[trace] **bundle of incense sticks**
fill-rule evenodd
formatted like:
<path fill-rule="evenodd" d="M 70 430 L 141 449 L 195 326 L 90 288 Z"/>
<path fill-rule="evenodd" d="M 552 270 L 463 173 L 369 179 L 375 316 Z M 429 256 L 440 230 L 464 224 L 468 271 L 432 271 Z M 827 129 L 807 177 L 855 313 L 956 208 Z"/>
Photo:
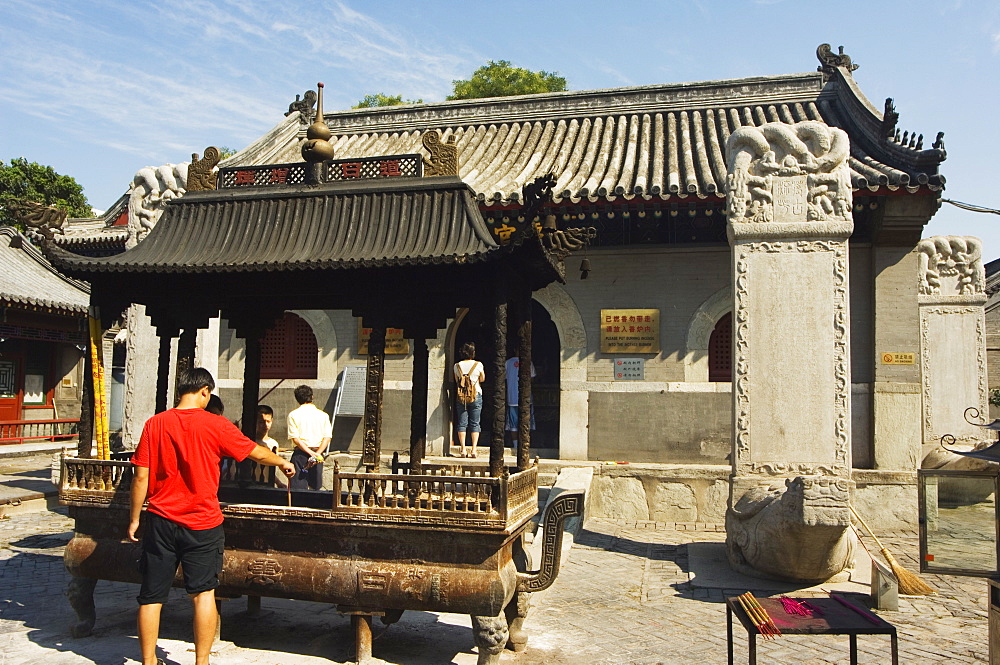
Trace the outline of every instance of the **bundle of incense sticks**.
<path fill-rule="evenodd" d="M 738 601 L 758 630 L 766 639 L 772 639 L 782 635 L 767 612 L 749 591 L 737 597 Z"/>
<path fill-rule="evenodd" d="M 787 596 L 783 595 L 778 599 L 787 614 L 791 614 L 803 616 L 813 616 L 813 612 L 802 602 L 791 598 Z"/>

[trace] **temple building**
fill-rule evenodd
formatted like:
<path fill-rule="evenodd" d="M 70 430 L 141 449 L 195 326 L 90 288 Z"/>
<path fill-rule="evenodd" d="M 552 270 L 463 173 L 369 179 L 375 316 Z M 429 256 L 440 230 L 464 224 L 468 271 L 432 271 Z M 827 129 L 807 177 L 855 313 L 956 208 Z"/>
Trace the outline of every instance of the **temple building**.
<path fill-rule="evenodd" d="M 878 524 L 912 523 L 916 515 L 915 469 L 945 432 L 969 443 L 978 435 L 961 417 L 965 407 L 987 408 L 983 270 L 978 239 L 951 236 L 922 239 L 924 227 L 940 205 L 946 154 L 942 132 L 932 139 L 900 129 L 891 98 L 875 105 L 859 90 L 850 57 L 822 45 L 816 72 L 739 79 L 470 100 L 324 113 L 335 155 L 326 177 L 339 181 L 418 176 L 410 156 L 419 155 L 425 177 L 450 154 L 495 242 L 502 245 L 528 226 L 584 229 L 593 236 L 563 283 L 553 283 L 533 295 L 534 432 L 531 446 L 545 458 L 630 462 L 603 469 L 594 486 L 593 511 L 615 499 L 619 516 L 669 521 L 718 522 L 725 516 L 732 475 L 824 474 L 853 482 L 856 503 L 870 506 Z M 283 441 L 285 416 L 295 405 L 291 391 L 302 382 L 314 387 L 317 405 L 333 413 L 349 367 L 366 364 L 366 330 L 350 310 L 287 310 L 261 340 L 261 400 L 276 409 L 274 436 Z M 454 446 L 451 415 L 456 351 L 467 340 L 487 347 L 493 325 L 489 308 L 460 309 L 429 343 L 427 450 L 444 455 Z M 220 164 L 219 188 L 266 188 L 291 178 L 315 111 L 300 101 L 269 132 Z M 405 330 L 387 331 L 382 450 L 406 450 L 411 412 L 412 345 Z M 213 371 L 226 404 L 242 403 L 244 344 L 232 322 L 217 318 L 198 334 L 195 360 Z M 141 242 L 171 198 L 184 195 L 184 163 L 138 173 L 127 203 L 129 243 Z M 134 334 L 128 342 L 131 381 L 142 381 L 156 356 L 156 342 Z M 364 430 L 356 413 L 339 410 L 332 448 L 358 451 Z M 135 445 L 140 425 L 156 405 L 138 384 L 127 390 L 136 404 L 124 433 L 125 446 Z M 548 173 L 555 177 L 550 200 L 526 217 L 523 187 Z M 242 247 L 242 256 L 267 258 L 309 238 L 269 238 L 275 246 Z M 93 234 L 109 246 L 123 235 L 119 209 Z M 399 237 L 419 235 L 420 216 L 395 209 Z M 829 432 L 829 450 L 802 441 L 811 431 Z"/>
<path fill-rule="evenodd" d="M 84 351 L 87 340 L 88 285 L 66 277 L 55 270 L 36 247 L 12 226 L 0 227 L 0 445 L 67 441 L 75 437 L 80 414 Z"/>

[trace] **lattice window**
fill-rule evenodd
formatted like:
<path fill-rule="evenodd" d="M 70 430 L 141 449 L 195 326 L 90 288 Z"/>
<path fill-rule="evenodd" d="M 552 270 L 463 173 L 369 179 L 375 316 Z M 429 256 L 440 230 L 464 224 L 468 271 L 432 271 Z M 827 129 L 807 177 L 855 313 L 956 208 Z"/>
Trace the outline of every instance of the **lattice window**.
<path fill-rule="evenodd" d="M 261 378 L 280 378 L 313 379 L 317 378 L 317 368 L 318 346 L 315 336 L 309 324 L 297 315 L 286 312 L 265 335 L 261 344 Z"/>
<path fill-rule="evenodd" d="M 732 313 L 730 312 L 719 319 L 710 337 L 708 351 L 709 373 L 709 382 L 730 382 L 732 378 Z"/>

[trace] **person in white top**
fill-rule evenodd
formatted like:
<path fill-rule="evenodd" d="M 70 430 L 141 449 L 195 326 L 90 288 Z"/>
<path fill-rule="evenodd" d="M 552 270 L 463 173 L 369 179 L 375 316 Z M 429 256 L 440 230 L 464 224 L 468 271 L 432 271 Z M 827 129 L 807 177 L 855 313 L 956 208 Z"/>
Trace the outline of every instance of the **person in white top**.
<path fill-rule="evenodd" d="M 329 416 L 313 404 L 313 391 L 308 385 L 300 385 L 294 390 L 294 395 L 300 406 L 288 414 L 287 429 L 289 438 L 294 447 L 291 460 L 296 469 L 296 473 L 290 480 L 291 490 L 304 489 L 319 490 L 322 484 L 323 458 L 332 437 L 332 422 Z"/>
<path fill-rule="evenodd" d="M 465 404 L 456 396 L 456 415 L 457 423 L 456 427 L 460 450 L 458 457 L 477 457 L 477 446 L 481 430 L 480 419 L 483 404 L 482 383 L 485 377 L 485 373 L 482 363 L 475 360 L 475 345 L 470 342 L 462 346 L 460 352 L 463 359 L 454 365 L 453 369 L 456 382 L 456 393 L 462 377 L 467 374 L 474 387 L 475 393 L 475 399 Z M 466 430 L 469 434 L 470 451 L 466 450 Z"/>

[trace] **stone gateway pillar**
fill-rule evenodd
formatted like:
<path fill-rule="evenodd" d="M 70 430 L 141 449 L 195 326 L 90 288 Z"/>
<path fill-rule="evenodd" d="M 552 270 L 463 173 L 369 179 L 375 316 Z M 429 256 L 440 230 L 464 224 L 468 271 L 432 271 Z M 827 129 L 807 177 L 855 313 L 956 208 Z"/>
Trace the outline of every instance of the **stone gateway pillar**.
<path fill-rule="evenodd" d="M 732 482 L 727 519 L 727 552 L 734 569 L 757 576 L 804 581 L 826 580 L 853 562 L 853 540 L 850 535 L 851 452 L 848 256 L 847 241 L 853 230 L 851 177 L 847 162 L 850 144 L 845 132 L 817 121 L 793 124 L 773 123 L 736 130 L 727 141 L 727 233 L 733 249 L 733 368 Z"/>
<path fill-rule="evenodd" d="M 935 236 L 921 240 L 917 247 L 918 264 L 920 327 L 920 365 L 922 381 L 923 429 L 924 452 L 934 451 L 940 458 L 940 438 L 946 434 L 954 435 L 956 443 L 975 444 L 989 438 L 988 433 L 966 421 L 964 414 L 969 406 L 978 409 L 984 422 L 988 421 L 988 390 L 985 339 L 985 276 L 981 253 L 981 241 L 975 237 Z"/>

